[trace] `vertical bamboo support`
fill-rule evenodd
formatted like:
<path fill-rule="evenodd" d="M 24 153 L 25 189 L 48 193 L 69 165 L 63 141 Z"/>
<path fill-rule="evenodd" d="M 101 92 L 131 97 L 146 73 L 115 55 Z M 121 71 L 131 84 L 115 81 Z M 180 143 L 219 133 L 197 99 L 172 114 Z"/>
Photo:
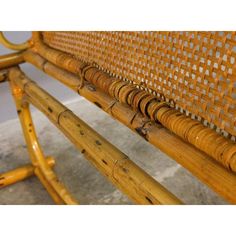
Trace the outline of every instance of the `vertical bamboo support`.
<path fill-rule="evenodd" d="M 42 183 L 43 183 L 45 187 L 45 181 L 52 187 L 46 187 L 48 190 L 53 189 L 53 191 L 49 191 L 49 194 L 55 199 L 61 199 L 57 203 L 75 204 L 77 203 L 70 195 L 66 189 L 59 181 L 57 177 L 48 164 L 45 159 L 42 151 L 37 139 L 34 127 L 29 108 L 29 103 L 23 100 L 23 90 L 16 85 L 13 81 L 10 81 L 13 96 L 15 100 L 17 111 L 22 127 L 27 146 L 33 166 L 37 167 L 36 175 L 42 180 L 43 179 Z"/>
<path fill-rule="evenodd" d="M 180 204 L 181 202 L 172 194 L 134 163 L 124 154 L 98 134 L 70 111 L 47 93 L 26 77 L 17 69 L 11 69 L 9 73 L 10 81 L 25 92 L 24 98 L 35 106 L 40 110 L 59 128 L 63 131 L 63 132 L 99 170 L 106 176 L 119 188 L 138 204 Z"/>

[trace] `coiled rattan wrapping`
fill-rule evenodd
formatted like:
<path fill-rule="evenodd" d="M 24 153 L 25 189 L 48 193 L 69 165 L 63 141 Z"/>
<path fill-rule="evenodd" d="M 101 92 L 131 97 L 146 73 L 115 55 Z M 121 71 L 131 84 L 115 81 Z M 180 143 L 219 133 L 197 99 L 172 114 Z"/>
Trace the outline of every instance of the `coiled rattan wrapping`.
<path fill-rule="evenodd" d="M 43 38 L 44 42 L 53 48 L 72 54 L 77 58 L 90 63 L 95 63 L 101 68 L 114 76 L 131 81 L 135 84 L 139 85 L 163 100 L 173 103 L 175 107 L 189 114 L 202 121 L 207 121 L 209 125 L 213 126 L 232 135 L 236 135 L 236 37 L 235 32 L 43 32 Z"/>

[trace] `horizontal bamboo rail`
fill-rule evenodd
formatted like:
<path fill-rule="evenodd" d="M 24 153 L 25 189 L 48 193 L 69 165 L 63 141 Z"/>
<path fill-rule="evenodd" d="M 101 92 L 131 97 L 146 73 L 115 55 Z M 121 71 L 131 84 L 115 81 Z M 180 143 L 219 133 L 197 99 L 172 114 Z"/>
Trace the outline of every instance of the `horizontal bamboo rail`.
<path fill-rule="evenodd" d="M 25 43 L 15 44 L 10 42 L 4 35 L 2 31 L 0 31 L 0 43 L 1 43 L 7 48 L 14 50 L 24 50 L 30 47 L 30 43 L 29 41 L 23 42 Z"/>
<path fill-rule="evenodd" d="M 110 114 L 115 118 L 139 134 L 148 141 L 168 155 L 179 163 L 202 181 L 227 200 L 232 203 L 236 203 L 236 175 L 233 173 L 228 171 L 210 157 L 193 146 L 188 144 L 165 128 L 159 124 L 153 122 L 139 112 L 134 111 L 127 105 L 119 102 L 90 83 L 82 80 L 79 74 L 77 76 L 58 67 L 49 62 L 37 54 L 29 50 L 24 52 L 24 59 L 35 66 L 80 94 L 84 97 Z M 80 85 L 84 82 L 83 86 Z"/>
<path fill-rule="evenodd" d="M 0 188 L 2 188 L 15 183 L 26 179 L 34 175 L 35 167 L 29 164 L 7 172 L 2 174 L 0 174 Z M 55 165 L 55 161 L 52 157 L 48 157 L 46 160 L 49 166 L 51 167 Z"/>
<path fill-rule="evenodd" d="M 40 110 L 77 146 L 86 157 L 90 161 L 119 188 L 135 202 L 141 204 L 180 204 L 181 202 L 171 193 L 134 163 L 123 153 L 107 141 L 100 135 L 96 132 L 64 106 L 29 79 L 17 68 L 12 68 L 9 73 L 9 79 L 24 91 L 24 98 Z"/>
<path fill-rule="evenodd" d="M 111 76 L 105 72 L 93 65 L 91 65 L 73 57 L 70 55 L 51 48 L 43 43 L 39 33 L 33 33 L 34 49 L 36 51 L 43 57 L 54 64 L 68 71 L 81 76 L 82 79 L 90 82 L 119 101 L 132 107 L 136 111 L 140 111 L 145 116 L 156 122 L 160 122 L 164 126 L 187 142 L 193 145 L 213 158 L 228 169 L 236 172 L 236 144 L 229 139 L 224 137 L 213 130 L 205 126 L 199 120 L 193 120 L 180 112 L 169 106 L 169 104 L 161 101 L 147 91 L 141 89 L 127 81 L 124 81 Z"/>
<path fill-rule="evenodd" d="M 0 70 L 5 69 L 10 67 L 15 66 L 24 62 L 24 60 L 21 52 L 16 52 L 18 53 L 13 53 L 5 55 L 1 55 L 0 58 Z"/>

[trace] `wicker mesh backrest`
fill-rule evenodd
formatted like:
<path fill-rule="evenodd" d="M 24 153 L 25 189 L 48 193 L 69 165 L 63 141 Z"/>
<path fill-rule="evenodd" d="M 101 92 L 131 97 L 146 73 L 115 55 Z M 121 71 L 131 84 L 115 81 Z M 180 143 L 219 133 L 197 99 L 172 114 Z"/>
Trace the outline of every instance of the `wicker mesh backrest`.
<path fill-rule="evenodd" d="M 206 121 L 220 129 L 227 132 L 232 135 L 236 135 L 236 37 L 235 32 L 43 32 L 43 39 L 45 43 L 53 48 L 69 53 L 82 60 L 92 63 L 96 63 L 99 67 L 115 76 L 131 81 L 148 90 L 164 100 L 172 102 L 175 107 L 202 120 Z"/>

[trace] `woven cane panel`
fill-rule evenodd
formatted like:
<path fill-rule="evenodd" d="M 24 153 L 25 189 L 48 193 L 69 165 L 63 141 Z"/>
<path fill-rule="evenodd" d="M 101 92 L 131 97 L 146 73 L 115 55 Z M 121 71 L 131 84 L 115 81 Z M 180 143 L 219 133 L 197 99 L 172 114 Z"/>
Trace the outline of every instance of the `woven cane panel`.
<path fill-rule="evenodd" d="M 207 121 L 209 126 L 225 131 L 232 135 L 236 136 L 236 36 L 235 32 L 43 32 L 43 39 L 45 43 L 53 48 L 69 53 L 86 62 L 95 63 L 101 68 L 114 76 L 129 80 L 154 93 L 163 100 L 174 103 L 175 107 L 180 110 L 192 115 L 192 117 L 203 121 Z"/>

